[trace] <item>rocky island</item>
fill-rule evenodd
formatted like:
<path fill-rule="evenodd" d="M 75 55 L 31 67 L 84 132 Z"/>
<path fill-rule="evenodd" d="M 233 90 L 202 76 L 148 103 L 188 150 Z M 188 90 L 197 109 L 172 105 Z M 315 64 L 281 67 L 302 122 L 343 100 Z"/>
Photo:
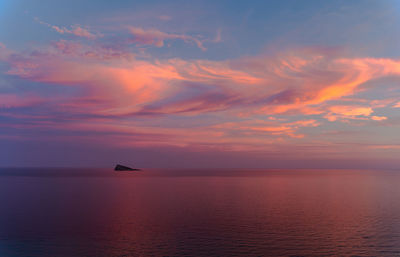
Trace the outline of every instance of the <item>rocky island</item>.
<path fill-rule="evenodd" d="M 140 171 L 140 169 L 136 169 L 125 166 L 118 164 L 117 164 L 114 169 L 116 171 Z"/>

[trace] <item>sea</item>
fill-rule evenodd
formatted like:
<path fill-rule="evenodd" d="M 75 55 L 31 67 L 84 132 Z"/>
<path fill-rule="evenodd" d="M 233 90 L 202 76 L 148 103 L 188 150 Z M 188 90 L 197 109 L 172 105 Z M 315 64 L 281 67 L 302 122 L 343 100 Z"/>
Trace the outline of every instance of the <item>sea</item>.
<path fill-rule="evenodd" d="M 260 256 L 400 256 L 400 171 L 392 170 L 193 170 L 146 170 L 131 172 L 117 172 L 110 169 L 44 168 L 0 168 L 0 257 L 27 256 L 53 257 L 62 256 Z"/>

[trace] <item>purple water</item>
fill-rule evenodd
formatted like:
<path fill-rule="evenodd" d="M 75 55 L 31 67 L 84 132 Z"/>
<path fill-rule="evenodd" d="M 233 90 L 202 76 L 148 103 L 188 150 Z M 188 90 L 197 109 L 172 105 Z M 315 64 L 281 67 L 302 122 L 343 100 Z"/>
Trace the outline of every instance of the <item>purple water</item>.
<path fill-rule="evenodd" d="M 400 172 L 392 171 L 330 170 L 268 170 L 262 171 L 230 170 L 147 170 L 132 173 L 98 169 L 0 169 L 0 256 L 194 256 L 223 256 L 232 255 L 255 256 L 400 256 Z"/>

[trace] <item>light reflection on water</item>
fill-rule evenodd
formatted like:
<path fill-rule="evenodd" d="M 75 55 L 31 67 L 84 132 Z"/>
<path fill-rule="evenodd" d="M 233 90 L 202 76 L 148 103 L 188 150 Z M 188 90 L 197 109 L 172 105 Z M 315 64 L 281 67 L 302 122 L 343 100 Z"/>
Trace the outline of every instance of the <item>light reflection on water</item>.
<path fill-rule="evenodd" d="M 212 255 L 217 256 L 238 254 L 248 256 L 255 255 L 288 256 L 294 255 L 387 256 L 400 255 L 400 173 L 393 171 L 344 171 L 304 170 L 274 171 L 150 170 L 134 173 L 117 173 L 112 171 L 95 169 L 0 169 L 0 256 L 91 256 Z"/>

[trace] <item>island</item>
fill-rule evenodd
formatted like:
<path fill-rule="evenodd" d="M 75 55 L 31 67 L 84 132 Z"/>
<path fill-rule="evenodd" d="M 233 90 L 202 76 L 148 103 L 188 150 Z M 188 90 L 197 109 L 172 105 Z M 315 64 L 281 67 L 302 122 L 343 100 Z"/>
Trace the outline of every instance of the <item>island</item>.
<path fill-rule="evenodd" d="M 114 169 L 116 171 L 140 171 L 140 169 L 136 169 L 125 166 L 118 164 L 117 164 Z"/>

